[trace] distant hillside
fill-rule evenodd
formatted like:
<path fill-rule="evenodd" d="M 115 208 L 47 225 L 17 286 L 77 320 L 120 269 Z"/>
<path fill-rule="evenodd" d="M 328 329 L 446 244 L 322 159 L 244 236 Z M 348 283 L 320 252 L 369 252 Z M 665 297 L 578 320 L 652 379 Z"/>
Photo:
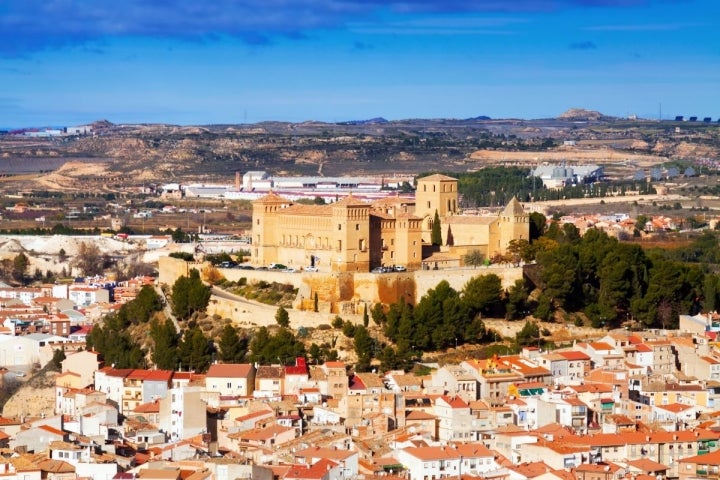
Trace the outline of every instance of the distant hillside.
<path fill-rule="evenodd" d="M 354 120 L 343 122 L 338 122 L 338 125 L 365 125 L 386 124 L 390 122 L 382 117 L 376 117 L 371 119 L 363 120 Z"/>
<path fill-rule="evenodd" d="M 561 120 L 580 121 L 593 121 L 608 120 L 614 118 L 605 115 L 597 111 L 584 109 L 580 108 L 571 108 L 563 113 L 557 118 Z"/>

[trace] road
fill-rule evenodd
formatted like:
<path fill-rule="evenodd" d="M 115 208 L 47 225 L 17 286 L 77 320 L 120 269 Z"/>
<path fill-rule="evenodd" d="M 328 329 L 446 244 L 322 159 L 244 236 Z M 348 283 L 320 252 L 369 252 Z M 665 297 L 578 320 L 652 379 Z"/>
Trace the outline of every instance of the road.
<path fill-rule="evenodd" d="M 163 301 L 163 311 L 166 317 L 170 319 L 173 323 L 177 332 L 180 332 L 181 330 L 180 326 L 176 318 L 173 314 L 171 308 L 170 303 L 166 297 L 165 294 L 159 285 L 155 285 L 154 287 L 157 293 Z"/>

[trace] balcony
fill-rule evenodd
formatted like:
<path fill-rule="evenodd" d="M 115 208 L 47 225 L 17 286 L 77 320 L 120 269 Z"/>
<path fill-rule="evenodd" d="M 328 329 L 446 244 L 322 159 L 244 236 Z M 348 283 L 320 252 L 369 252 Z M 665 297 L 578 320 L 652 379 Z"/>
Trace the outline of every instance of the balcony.
<path fill-rule="evenodd" d="M 696 469 L 696 475 L 701 475 L 706 476 L 707 474 L 707 470 L 703 469 Z"/>

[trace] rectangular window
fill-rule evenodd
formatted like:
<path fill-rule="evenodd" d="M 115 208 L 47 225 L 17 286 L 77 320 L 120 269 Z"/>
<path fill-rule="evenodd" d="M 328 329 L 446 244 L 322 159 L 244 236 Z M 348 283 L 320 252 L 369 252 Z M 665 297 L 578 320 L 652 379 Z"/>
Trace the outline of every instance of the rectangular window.
<path fill-rule="evenodd" d="M 354 227 L 356 227 L 356 231 L 359 231 L 360 229 L 360 225 L 359 223 Z"/>
<path fill-rule="evenodd" d="M 340 231 L 342 228 L 342 224 L 338 224 L 338 230 Z"/>

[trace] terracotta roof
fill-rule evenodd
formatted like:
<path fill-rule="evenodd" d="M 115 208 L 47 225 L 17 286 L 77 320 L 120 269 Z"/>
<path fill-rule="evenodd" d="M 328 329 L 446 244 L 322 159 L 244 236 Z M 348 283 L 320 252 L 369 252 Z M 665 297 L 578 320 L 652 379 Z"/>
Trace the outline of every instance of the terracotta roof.
<path fill-rule="evenodd" d="M 682 404 L 678 403 L 672 403 L 674 404 L 664 405 L 657 405 L 654 407 L 675 413 L 679 413 L 687 410 L 693 408 L 692 406 Z"/>
<path fill-rule="evenodd" d="M 248 378 L 252 369 L 252 364 L 212 364 L 206 374 L 206 378 Z"/>
<path fill-rule="evenodd" d="M 277 194 L 271 191 L 271 192 L 257 199 L 254 203 L 292 203 L 288 199 Z"/>
<path fill-rule="evenodd" d="M 579 351 L 567 351 L 563 352 L 556 352 L 560 355 L 561 355 L 566 358 L 566 359 L 575 361 L 580 360 L 590 360 L 589 356 L 583 352 Z"/>
<path fill-rule="evenodd" d="M 41 429 L 47 432 L 64 437 L 65 433 L 62 431 L 48 425 L 42 425 L 36 428 Z"/>
<path fill-rule="evenodd" d="M 284 378 L 285 372 L 284 367 L 280 366 L 259 366 L 256 372 L 256 380 L 266 378 L 273 379 Z"/>
<path fill-rule="evenodd" d="M 507 468 L 514 471 L 519 474 L 528 478 L 533 478 L 545 473 L 551 470 L 551 469 L 548 465 L 541 461 L 537 462 L 531 462 L 523 463 L 516 465 L 509 465 L 505 468 Z"/>
<path fill-rule="evenodd" d="M 283 478 L 286 479 L 306 479 L 308 480 L 321 479 L 327 474 L 328 470 L 337 466 L 337 463 L 327 459 L 323 459 L 312 465 L 306 465 L 304 464 L 291 466 Z"/>
<path fill-rule="evenodd" d="M 294 455 L 297 458 L 324 458 L 334 460 L 344 460 L 354 455 L 357 455 L 357 452 L 353 450 L 329 448 L 325 448 L 317 446 L 304 449 L 295 452 Z"/>
<path fill-rule="evenodd" d="M 713 466 L 717 466 L 720 465 L 720 450 L 715 450 L 715 451 L 695 456 L 683 458 L 678 460 L 678 462 L 683 463 L 694 463 Z"/>
<path fill-rule="evenodd" d="M 615 473 L 619 471 L 622 467 L 614 463 L 610 462 L 601 462 L 603 463 L 591 464 L 582 464 L 575 467 L 575 471 L 588 472 L 611 472 Z"/>
<path fill-rule="evenodd" d="M 635 460 L 631 460 L 627 462 L 629 466 L 636 468 L 644 472 L 656 472 L 665 471 L 669 469 L 669 467 L 661 463 L 656 462 L 647 458 L 642 458 Z"/>
<path fill-rule="evenodd" d="M 145 381 L 160 381 L 169 382 L 173 377 L 173 371 L 167 370 L 151 370 L 146 374 Z"/>
<path fill-rule="evenodd" d="M 274 411 L 267 409 L 269 410 L 262 410 L 246 414 L 236 418 L 235 421 L 238 422 L 243 422 L 248 420 L 257 419 L 265 417 L 269 418 L 274 416 Z"/>
<path fill-rule="evenodd" d="M 433 174 L 422 178 L 416 179 L 416 182 L 429 181 L 458 181 L 457 179 L 452 177 L 440 174 Z"/>
<path fill-rule="evenodd" d="M 415 420 L 435 420 L 436 416 L 421 410 L 414 410 L 406 415 L 406 421 Z"/>
<path fill-rule="evenodd" d="M 75 473 L 75 467 L 67 462 L 60 460 L 45 459 L 37 463 L 37 464 L 41 471 L 45 472 L 54 473 Z"/>
<path fill-rule="evenodd" d="M 159 413 L 160 409 L 159 401 L 153 401 L 155 402 L 150 402 L 138 405 L 133 411 L 136 413 Z"/>
<path fill-rule="evenodd" d="M 393 374 L 391 377 L 394 382 L 400 387 L 409 386 L 421 386 L 422 384 L 421 378 L 414 375 L 404 374 Z"/>
<path fill-rule="evenodd" d="M 274 424 L 262 429 L 256 429 L 229 435 L 230 438 L 237 438 L 244 441 L 259 441 L 263 442 L 274 437 L 279 434 L 294 430 L 294 427 L 287 427 L 275 424 Z"/>
<path fill-rule="evenodd" d="M 325 367 L 330 368 L 345 368 L 345 363 L 341 361 L 326 361 L 324 364 Z"/>
<path fill-rule="evenodd" d="M 452 408 L 455 409 L 465 408 L 469 408 L 469 406 L 462 398 L 455 396 L 451 397 L 449 396 L 443 395 L 436 400 L 436 402 L 442 400 Z"/>
<path fill-rule="evenodd" d="M 382 380 L 378 375 L 371 373 L 358 373 L 354 375 L 360 378 L 365 385 L 370 388 L 383 388 L 384 384 Z"/>

